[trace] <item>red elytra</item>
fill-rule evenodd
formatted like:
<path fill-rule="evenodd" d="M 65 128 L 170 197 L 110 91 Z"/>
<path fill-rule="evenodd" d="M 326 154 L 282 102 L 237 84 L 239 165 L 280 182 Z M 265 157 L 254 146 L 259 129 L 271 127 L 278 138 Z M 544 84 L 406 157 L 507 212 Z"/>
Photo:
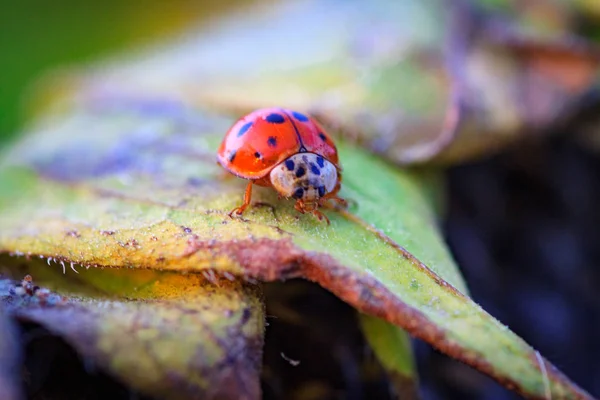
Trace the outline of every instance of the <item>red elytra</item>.
<path fill-rule="evenodd" d="M 250 204 L 253 184 L 274 188 L 283 197 L 296 199 L 295 209 L 302 213 L 311 212 L 320 220 L 324 219 L 329 223 L 328 218 L 317 209 L 328 200 L 333 200 L 346 207 L 346 201 L 336 196 L 341 187 L 341 169 L 335 144 L 318 123 L 311 118 L 299 112 L 281 108 L 266 108 L 257 110 L 241 118 L 228 130 L 218 150 L 217 160 L 226 170 L 239 177 L 250 180 L 246 189 L 243 204 L 231 211 L 230 216 L 234 213 L 241 215 Z"/>

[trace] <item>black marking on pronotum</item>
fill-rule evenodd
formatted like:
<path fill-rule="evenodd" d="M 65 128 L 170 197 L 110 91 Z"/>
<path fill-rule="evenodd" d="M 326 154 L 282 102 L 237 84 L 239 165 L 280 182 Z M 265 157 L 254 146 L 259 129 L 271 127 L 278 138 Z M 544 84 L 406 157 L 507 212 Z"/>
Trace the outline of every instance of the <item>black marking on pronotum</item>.
<path fill-rule="evenodd" d="M 268 145 L 271 147 L 276 147 L 277 143 L 277 138 L 274 136 L 270 136 L 267 141 Z"/>
<path fill-rule="evenodd" d="M 288 170 L 290 171 L 294 170 L 295 166 L 294 161 L 289 159 L 285 161 L 285 165 Z"/>
<path fill-rule="evenodd" d="M 236 156 L 237 151 L 232 151 L 229 156 L 229 162 L 233 162 Z"/>
<path fill-rule="evenodd" d="M 324 133 L 320 132 L 319 132 L 318 136 L 319 136 L 321 140 L 326 141 L 326 137 Z"/>
<path fill-rule="evenodd" d="M 307 116 L 301 113 L 294 111 L 293 110 L 292 114 L 297 120 L 302 122 L 306 122 L 310 119 Z"/>
<path fill-rule="evenodd" d="M 293 197 L 297 199 L 301 199 L 303 197 L 304 193 L 304 189 L 303 188 L 299 188 L 295 190 L 293 194 Z"/>
<path fill-rule="evenodd" d="M 324 161 L 323 157 L 319 156 L 317 158 L 317 163 L 321 169 L 322 168 L 324 167 Z"/>
<path fill-rule="evenodd" d="M 255 158 L 261 159 L 260 158 L 262 157 L 261 153 L 257 152 L 254 153 Z"/>
<path fill-rule="evenodd" d="M 275 113 L 271 113 L 265 117 L 265 120 L 270 123 L 279 124 L 285 122 L 285 118 L 280 114 Z"/>
<path fill-rule="evenodd" d="M 310 168 L 312 173 L 316 175 L 320 175 L 320 169 L 314 163 L 310 163 Z"/>
<path fill-rule="evenodd" d="M 296 170 L 295 175 L 298 179 L 299 178 L 305 175 L 306 171 L 305 168 L 301 167 L 300 167 Z"/>
<path fill-rule="evenodd" d="M 253 124 L 253 121 L 249 121 L 251 122 L 248 122 L 241 127 L 237 134 L 237 137 L 240 137 L 244 135 L 250 128 Z"/>
<path fill-rule="evenodd" d="M 288 116 L 297 136 L 300 146 L 299 152 L 304 153 L 302 152 L 307 152 L 307 150 L 303 143 L 300 133 L 295 123 L 293 118 L 291 118 L 287 111 L 283 110 L 281 110 L 282 112 Z"/>
<path fill-rule="evenodd" d="M 325 188 L 324 186 L 320 186 L 319 188 L 318 186 L 318 193 L 319 197 L 323 197 L 325 194 Z"/>

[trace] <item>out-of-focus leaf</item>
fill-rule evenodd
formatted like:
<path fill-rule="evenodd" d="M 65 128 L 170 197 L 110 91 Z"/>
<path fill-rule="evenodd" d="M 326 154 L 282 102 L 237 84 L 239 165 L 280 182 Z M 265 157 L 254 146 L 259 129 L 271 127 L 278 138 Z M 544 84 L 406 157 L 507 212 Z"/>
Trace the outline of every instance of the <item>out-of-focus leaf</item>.
<path fill-rule="evenodd" d="M 84 357 L 140 391 L 167 399 L 216 398 L 223 399 L 258 398 L 260 393 L 259 380 L 263 340 L 264 318 L 260 292 L 257 286 L 224 280 L 215 284 L 208 282 L 200 274 L 183 275 L 146 270 L 130 271 L 122 270 L 100 271 L 91 270 L 82 275 L 77 285 L 104 295 L 83 299 L 77 292 L 71 297 L 63 298 L 45 289 L 33 289 L 33 285 L 19 287 L 9 280 L 0 281 L 0 300 L 8 313 L 25 321 L 36 322 L 67 341 Z M 43 261 L 29 262 L 30 272 L 48 268 Z M 50 282 L 66 291 L 70 290 L 60 278 Z"/>
<path fill-rule="evenodd" d="M 525 133 L 538 133 L 570 115 L 580 98 L 593 83 L 600 63 L 600 54 L 585 43 L 569 40 L 556 29 L 547 35 L 477 12 L 466 2 L 449 3 L 439 0 L 390 2 L 382 1 L 361 2 L 317 1 L 290 1 L 247 13 L 241 21 L 237 15 L 205 30 L 192 31 L 182 42 L 137 58 L 129 66 L 100 71 L 87 82 L 101 90 L 119 89 L 173 96 L 238 114 L 251 109 L 275 105 L 307 110 L 344 135 L 360 141 L 363 145 L 397 163 L 454 162 L 490 152 L 518 139 Z"/>
<path fill-rule="evenodd" d="M 582 14 L 587 17 L 591 20 L 597 23 L 600 19 L 600 5 L 597 1 L 591 0 L 578 0 L 574 2 L 577 7 Z M 598 33 L 598 30 L 595 31 Z M 595 38 L 598 39 L 598 37 Z"/>
<path fill-rule="evenodd" d="M 12 322 L 0 308 L 0 399 L 7 400 L 18 400 L 23 398 L 20 386 L 20 380 L 18 375 L 19 361 L 19 347 L 17 334 Z M 0 283 L 0 301 L 3 297 L 2 288 L 2 283 Z"/>
<path fill-rule="evenodd" d="M 290 201 L 279 201 L 272 190 L 258 189 L 253 200 L 257 203 L 240 219 L 230 219 L 226 213 L 240 202 L 244 184 L 239 178 L 223 179 L 223 172 L 215 163 L 214 154 L 222 135 L 231 122 L 173 102 L 113 94 L 101 96 L 96 93 L 95 99 L 85 102 L 78 99 L 68 115 L 45 121 L 4 155 L 0 166 L 0 250 L 62 263 L 68 272 L 72 261 L 83 277 L 90 273 L 79 266 L 98 266 L 134 269 L 158 269 L 190 274 L 201 272 L 208 280 L 245 278 L 267 281 L 300 277 L 315 281 L 358 309 L 399 326 L 452 356 L 475 367 L 526 396 L 537 399 L 551 389 L 553 398 L 590 398 L 525 343 L 468 298 L 464 284 L 438 232 L 432 201 L 428 197 L 432 191 L 427 173 L 399 171 L 352 146 L 340 142 L 340 153 L 345 175 L 342 195 L 359 204 L 349 211 L 329 212 L 331 227 L 318 222 L 311 215 L 297 215 Z M 86 301 L 81 306 L 96 318 L 110 318 Z"/>
<path fill-rule="evenodd" d="M 541 0 L 533 2 L 525 2 L 517 0 L 473 0 L 471 3 L 487 12 L 494 18 L 507 24 L 521 35 L 543 39 L 558 40 L 581 34 L 585 36 L 586 24 L 597 21 L 600 16 L 600 3 L 594 0 L 576 0 L 572 1 L 554 0 Z"/>
<path fill-rule="evenodd" d="M 552 40 L 564 38 L 567 35 L 571 35 L 575 29 L 573 18 L 574 14 L 576 1 L 572 2 L 567 2 L 560 0 L 542 0 L 528 3 L 516 0 L 474 0 L 470 3 L 476 7 L 487 12 L 490 17 L 502 21 L 505 26 L 509 26 L 518 32 L 522 35 L 542 39 L 548 39 Z"/>
<path fill-rule="evenodd" d="M 399 328 L 381 319 L 364 314 L 360 314 L 360 323 L 366 339 L 384 367 L 395 390 L 397 399 L 413 399 L 418 398 L 418 383 L 416 369 L 413 358 L 411 343 L 409 338 L 405 332 Z"/>

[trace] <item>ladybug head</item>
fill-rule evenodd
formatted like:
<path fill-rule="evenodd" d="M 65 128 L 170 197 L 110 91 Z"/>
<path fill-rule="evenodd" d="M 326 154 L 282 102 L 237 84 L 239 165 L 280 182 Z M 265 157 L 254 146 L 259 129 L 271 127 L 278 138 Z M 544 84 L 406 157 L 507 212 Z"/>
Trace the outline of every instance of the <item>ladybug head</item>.
<path fill-rule="evenodd" d="M 337 184 L 338 176 L 336 168 L 333 164 L 317 154 L 311 153 L 298 153 L 291 156 L 275 167 L 270 173 L 271 184 L 283 197 L 292 197 L 307 204 L 313 204 L 326 194 L 334 190 Z"/>

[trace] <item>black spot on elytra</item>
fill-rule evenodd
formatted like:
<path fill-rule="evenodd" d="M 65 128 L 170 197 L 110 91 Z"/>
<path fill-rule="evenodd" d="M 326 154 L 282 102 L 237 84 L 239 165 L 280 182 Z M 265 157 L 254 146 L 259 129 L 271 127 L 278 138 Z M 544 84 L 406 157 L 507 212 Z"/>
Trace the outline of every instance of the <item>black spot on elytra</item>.
<path fill-rule="evenodd" d="M 317 163 L 320 168 L 323 168 L 324 166 L 324 159 L 320 156 L 318 156 L 317 159 Z"/>
<path fill-rule="evenodd" d="M 287 160 L 285 161 L 285 165 L 288 170 L 290 171 L 294 170 L 295 165 L 293 161 L 294 160 Z"/>
<path fill-rule="evenodd" d="M 297 199 L 301 199 L 303 197 L 304 193 L 304 189 L 303 188 L 300 188 L 296 189 L 293 195 L 293 197 Z"/>
<path fill-rule="evenodd" d="M 312 173 L 316 175 L 320 175 L 320 169 L 314 163 L 310 163 L 310 168 Z"/>
<path fill-rule="evenodd" d="M 306 171 L 304 167 L 300 167 L 296 170 L 295 175 L 298 179 L 299 178 L 305 175 Z"/>
<path fill-rule="evenodd" d="M 325 194 L 325 188 L 324 186 L 320 186 L 319 188 L 318 186 L 318 193 L 319 197 L 323 197 Z"/>
<path fill-rule="evenodd" d="M 237 151 L 232 151 L 230 154 L 229 158 L 229 162 L 233 163 L 236 156 Z"/>
<path fill-rule="evenodd" d="M 291 113 L 293 114 L 291 115 L 295 116 L 293 117 L 299 121 L 304 122 L 308 121 L 309 119 L 307 116 L 301 113 L 295 111 Z"/>
<path fill-rule="evenodd" d="M 273 136 L 270 136 L 267 141 L 268 145 L 271 147 L 276 147 L 277 143 L 277 138 Z"/>
<path fill-rule="evenodd" d="M 326 137 L 324 133 L 321 132 L 317 135 L 324 141 L 326 141 Z"/>
<path fill-rule="evenodd" d="M 261 153 L 257 152 L 254 153 L 255 158 L 260 159 L 262 157 Z"/>
<path fill-rule="evenodd" d="M 283 123 L 285 121 L 284 117 L 280 114 L 275 113 L 271 113 L 265 117 L 265 120 L 270 123 L 279 124 Z"/>
<path fill-rule="evenodd" d="M 243 125 L 238 132 L 237 135 L 239 137 L 243 136 L 250 128 L 253 124 L 253 122 L 251 121 Z"/>

